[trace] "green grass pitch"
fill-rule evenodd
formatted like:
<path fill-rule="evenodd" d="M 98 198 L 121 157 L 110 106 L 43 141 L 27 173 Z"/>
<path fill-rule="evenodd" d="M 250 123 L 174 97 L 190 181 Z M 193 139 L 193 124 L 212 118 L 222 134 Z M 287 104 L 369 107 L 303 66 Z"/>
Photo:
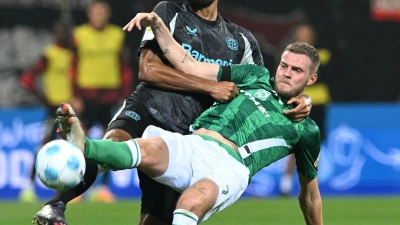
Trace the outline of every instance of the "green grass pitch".
<path fill-rule="evenodd" d="M 323 198 L 323 204 L 324 224 L 335 225 L 385 225 L 400 224 L 400 196 L 394 196 L 392 197 L 327 197 Z M 271 198 L 263 199 L 251 199 L 249 198 L 240 200 L 223 211 L 213 216 L 207 221 L 201 224 L 208 225 L 219 225 L 223 224 L 236 225 L 272 224 L 277 225 L 290 225 L 305 224 L 296 198 L 286 199 Z M 139 210 L 139 200 L 125 200 L 111 204 L 84 202 L 72 204 L 68 205 L 66 214 L 69 225 L 107 225 L 111 224 L 126 225 L 137 225 Z M 0 201 L 0 224 L 13 224 L 17 225 L 30 224 L 33 215 L 42 207 L 43 203 L 36 203 L 32 204 L 24 203 Z"/>

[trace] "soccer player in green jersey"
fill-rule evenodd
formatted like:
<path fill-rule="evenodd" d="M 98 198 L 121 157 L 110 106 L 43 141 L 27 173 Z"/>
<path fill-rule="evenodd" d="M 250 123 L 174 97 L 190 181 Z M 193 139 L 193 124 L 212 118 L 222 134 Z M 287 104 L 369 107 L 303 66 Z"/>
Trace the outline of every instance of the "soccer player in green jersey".
<path fill-rule="evenodd" d="M 253 175 L 263 168 L 291 153 L 295 154 L 300 186 L 299 197 L 300 206 L 307 224 L 323 224 L 322 215 L 322 203 L 317 180 L 317 168 L 320 149 L 320 133 L 315 123 L 309 117 L 297 124 L 280 113 L 284 110 L 294 108 L 286 102 L 291 96 L 297 96 L 317 80 L 317 71 L 319 64 L 319 57 L 315 48 L 305 43 L 296 42 L 289 45 L 284 49 L 274 80 L 266 68 L 253 65 L 241 65 L 223 66 L 195 61 L 172 37 L 160 18 L 154 13 L 140 13 L 134 18 L 134 22 L 124 28 L 130 30 L 134 26 L 150 26 L 165 56 L 175 68 L 184 72 L 218 81 L 234 81 L 240 90 L 236 97 L 226 102 L 217 102 L 200 116 L 192 126 L 194 130 L 191 135 L 183 135 L 152 126 L 148 127 L 142 137 L 119 143 L 106 140 L 91 140 L 85 137 L 79 121 L 69 104 L 64 103 L 59 107 L 57 122 L 59 123 L 61 136 L 74 143 L 82 150 L 86 158 L 92 160 L 106 168 L 117 170 L 136 168 L 142 171 L 157 181 L 170 186 L 182 193 L 174 213 L 173 224 L 198 224 L 235 202 L 245 190 Z"/>

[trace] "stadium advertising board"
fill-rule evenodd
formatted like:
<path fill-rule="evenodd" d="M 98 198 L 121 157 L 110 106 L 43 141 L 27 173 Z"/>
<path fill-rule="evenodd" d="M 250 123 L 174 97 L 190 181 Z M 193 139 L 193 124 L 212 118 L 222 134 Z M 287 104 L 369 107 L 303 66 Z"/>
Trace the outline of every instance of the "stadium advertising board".
<path fill-rule="evenodd" d="M 320 160 L 321 168 L 319 179 L 321 186 L 322 193 L 343 194 L 400 194 L 400 104 L 363 104 L 334 104 L 329 107 L 327 118 L 328 139 L 322 157 L 327 160 Z"/>
<path fill-rule="evenodd" d="M 43 108 L 22 108 L 20 109 L 0 109 L 0 199 L 17 199 L 21 190 L 27 187 L 30 182 L 30 173 L 34 160 L 36 150 L 40 146 L 44 128 L 44 121 L 46 118 L 46 110 Z M 112 173 L 111 186 L 113 192 L 119 197 L 140 197 L 140 190 L 138 187 L 138 179 L 135 170 L 125 170 Z M 54 194 L 54 191 L 44 186 L 36 176 L 35 178 L 35 189 L 39 198 L 48 199 Z"/>
<path fill-rule="evenodd" d="M 318 178 L 322 195 L 383 195 L 400 194 L 400 104 L 376 104 L 333 104 L 328 107 L 326 120 L 327 140 L 322 141 Z M 279 179 L 286 165 L 286 158 L 262 170 L 255 176 L 244 195 L 263 197 L 279 194 Z M 295 182 L 292 195 L 296 195 L 299 183 Z M 292 178 L 297 181 L 296 172 Z"/>
<path fill-rule="evenodd" d="M 400 105 L 396 104 L 333 104 L 328 108 L 327 121 L 327 140 L 323 141 L 319 164 L 319 181 L 322 195 L 371 195 L 400 194 Z M 44 108 L 23 108 L 19 109 L 0 109 L 0 200 L 17 199 L 20 191 L 29 184 L 29 177 L 36 149 L 39 145 L 43 132 L 46 115 Z M 285 158 L 260 171 L 253 179 L 244 195 L 261 197 L 276 196 L 279 192 L 279 179 L 285 167 Z M 138 186 L 138 179 L 135 170 L 125 170 L 112 173 L 110 184 L 111 189 L 118 198 L 140 198 L 140 190 Z M 54 191 L 43 186 L 36 177 L 35 182 L 36 192 L 39 198 L 48 199 L 53 195 Z M 298 189 L 298 183 L 296 182 L 292 192 L 294 196 Z M 292 179 L 297 180 L 296 175 Z"/>

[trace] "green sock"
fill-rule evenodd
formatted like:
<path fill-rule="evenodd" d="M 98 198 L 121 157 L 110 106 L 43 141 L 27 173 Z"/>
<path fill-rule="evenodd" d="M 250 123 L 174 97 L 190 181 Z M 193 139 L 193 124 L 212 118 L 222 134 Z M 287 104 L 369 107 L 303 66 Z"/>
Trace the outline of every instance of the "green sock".
<path fill-rule="evenodd" d="M 86 158 L 92 160 L 101 166 L 108 169 L 115 170 L 119 170 L 128 169 L 136 167 L 140 164 L 141 159 L 141 155 L 139 146 L 135 140 L 131 140 L 124 142 L 114 142 L 110 140 L 92 140 L 86 137 L 85 156 Z"/>

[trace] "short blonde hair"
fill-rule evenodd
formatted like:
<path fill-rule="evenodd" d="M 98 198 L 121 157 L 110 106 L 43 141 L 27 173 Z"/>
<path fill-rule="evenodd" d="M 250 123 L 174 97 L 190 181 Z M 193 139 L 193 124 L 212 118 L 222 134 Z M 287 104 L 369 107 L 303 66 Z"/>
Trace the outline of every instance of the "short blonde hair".
<path fill-rule="evenodd" d="M 312 46 L 304 42 L 294 42 L 296 43 L 292 43 L 287 46 L 284 51 L 289 51 L 293 53 L 306 55 L 310 59 L 312 63 L 311 67 L 311 71 L 312 73 L 316 73 L 319 67 L 320 63 L 320 58 L 318 53 L 316 49 Z"/>

